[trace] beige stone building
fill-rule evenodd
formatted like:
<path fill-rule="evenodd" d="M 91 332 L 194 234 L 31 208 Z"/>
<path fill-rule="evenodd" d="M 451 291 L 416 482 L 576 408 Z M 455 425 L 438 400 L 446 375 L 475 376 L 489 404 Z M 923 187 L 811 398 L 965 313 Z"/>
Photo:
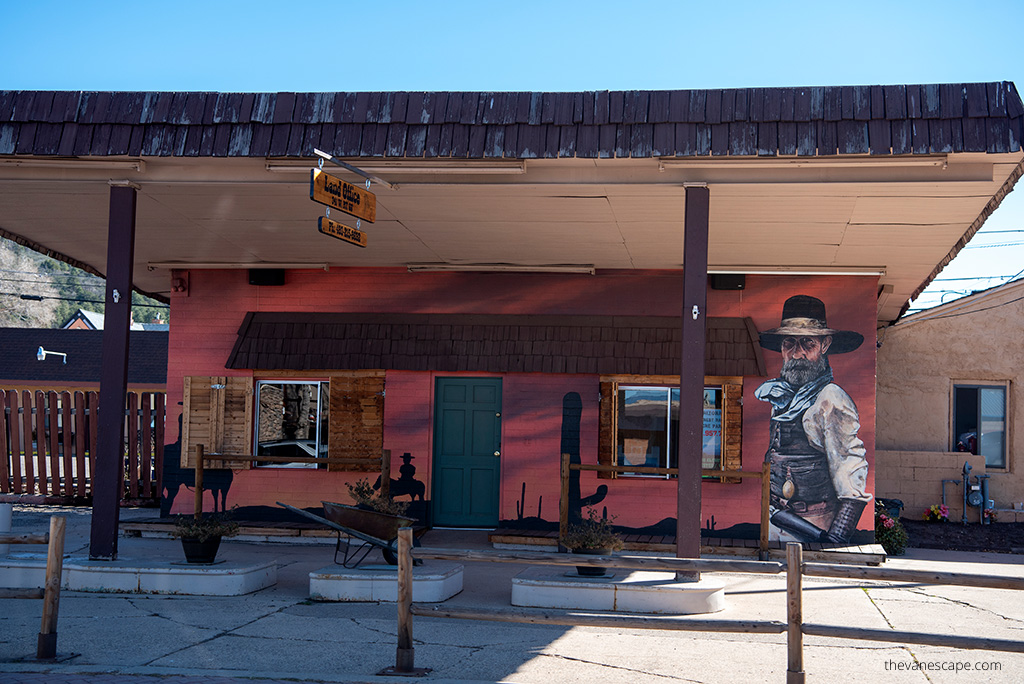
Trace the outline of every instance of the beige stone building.
<path fill-rule="evenodd" d="M 942 501 L 942 480 L 961 480 L 965 461 L 971 464 L 970 484 L 982 485 L 977 475 L 988 475 L 989 499 L 993 500 L 997 521 L 1024 521 L 1024 456 L 1018 453 L 1016 429 L 1024 418 L 1024 406 L 1019 393 L 1024 374 L 1020 328 L 1024 322 L 1024 280 L 981 292 L 903 319 L 897 324 L 880 330 L 877 358 L 877 430 L 876 484 L 878 496 L 904 500 L 905 516 L 920 518 L 928 506 Z M 963 484 L 946 483 L 946 498 L 952 520 L 962 520 Z M 968 521 L 978 522 L 982 507 L 967 506 Z"/>

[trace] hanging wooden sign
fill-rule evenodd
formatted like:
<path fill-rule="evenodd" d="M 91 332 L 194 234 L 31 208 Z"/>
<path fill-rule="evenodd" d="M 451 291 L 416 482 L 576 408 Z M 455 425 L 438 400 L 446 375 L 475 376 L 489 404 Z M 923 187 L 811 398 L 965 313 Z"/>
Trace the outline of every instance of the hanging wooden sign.
<path fill-rule="evenodd" d="M 365 232 L 336 222 L 326 217 L 318 217 L 318 230 L 322 233 L 364 248 L 367 246 L 367 237 Z"/>
<path fill-rule="evenodd" d="M 310 196 L 312 200 L 356 217 L 371 223 L 375 222 L 376 204 L 376 196 L 367 190 L 346 182 L 341 179 L 331 176 L 319 169 L 312 169 L 311 175 Z"/>

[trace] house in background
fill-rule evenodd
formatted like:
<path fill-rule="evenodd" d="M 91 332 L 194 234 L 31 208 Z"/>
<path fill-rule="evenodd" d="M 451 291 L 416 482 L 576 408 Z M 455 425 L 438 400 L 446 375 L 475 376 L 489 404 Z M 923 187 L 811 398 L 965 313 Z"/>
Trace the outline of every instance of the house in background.
<path fill-rule="evenodd" d="M 779 375 L 784 355 L 826 356 L 848 419 L 842 449 L 858 464 L 844 475 L 859 505 L 868 503 L 875 490 L 875 330 L 892 322 L 981 226 L 1023 171 L 1024 105 L 1012 83 L 843 87 L 559 93 L 145 93 L 0 92 L 0 226 L 26 243 L 107 272 L 108 207 L 116 194 L 135 215 L 134 286 L 169 300 L 175 317 L 168 355 L 168 449 L 177 441 L 183 467 L 193 465 L 196 443 L 213 453 L 239 456 L 226 504 L 274 509 L 275 500 L 306 507 L 347 497 L 345 485 L 380 470 L 381 449 L 388 450 L 407 490 L 437 525 L 491 527 L 501 524 L 552 525 L 558 518 L 561 453 L 580 463 L 640 467 L 707 464 L 712 475 L 680 482 L 664 473 L 623 472 L 616 479 L 578 471 L 565 487 L 574 514 L 591 505 L 632 529 L 674 529 L 677 511 L 698 500 L 699 525 L 739 533 L 760 522 L 759 482 L 716 475 L 727 470 L 759 471 L 780 430 L 770 400 L 784 400 L 787 388 L 764 382 Z M 821 533 L 836 516 L 838 485 L 794 417 L 787 418 L 785 446 L 801 449 L 772 479 L 777 503 Z M 339 199 L 328 219 L 310 200 L 315 149 L 325 150 L 375 177 L 375 223 L 364 219 L 365 248 L 335 238 L 356 228 L 348 218 L 364 178 L 326 166 Z M 869 505 L 844 508 L 843 526 L 870 538 L 874 525 Z M 680 403 L 684 390 L 704 419 L 680 446 Z M 683 353 L 683 322 L 703 321 L 707 344 Z M 703 356 L 705 376 L 680 383 L 680 374 Z M 75 194 L 55 193 L 55 185 L 73 180 Z M 800 349 L 780 346 L 783 334 L 796 338 Z M 179 496 L 168 504 L 185 511 L 192 503 Z"/>
<path fill-rule="evenodd" d="M 959 485 L 949 482 L 945 485 L 951 520 L 960 520 L 963 513 L 963 469 L 965 462 L 971 465 L 970 483 L 981 487 L 977 476 L 988 476 L 988 491 L 1000 521 L 1024 521 L 1024 464 L 1019 461 L 1020 436 L 1015 431 L 1024 424 L 1024 398 L 1020 394 L 1024 376 L 1021 348 L 1021 331 L 1024 326 L 1024 281 L 1018 281 L 971 295 L 903 319 L 880 332 L 878 356 L 876 485 L 879 496 L 902 499 L 906 515 L 919 519 L 926 508 L 941 501 L 944 480 L 962 480 Z M 980 520 L 982 506 L 968 506 L 967 516 L 972 523 Z"/>
<path fill-rule="evenodd" d="M 62 327 L 64 329 L 103 330 L 105 317 L 104 314 L 83 309 L 79 309 Z M 130 327 L 131 330 L 140 330 L 165 331 L 169 330 L 169 325 L 164 322 L 156 320 L 149 323 L 139 323 L 135 321 L 133 316 Z"/>
<path fill-rule="evenodd" d="M 102 331 L 61 329 L 0 328 L 0 390 L 99 391 L 101 373 Z M 130 336 L 130 348 L 128 390 L 135 392 L 166 392 L 166 375 L 169 332 L 131 331 Z M 41 360 L 37 357 L 40 347 L 47 352 Z"/>
<path fill-rule="evenodd" d="M 75 313 L 65 324 L 61 326 L 64 329 L 93 330 L 102 330 L 103 326 L 104 314 L 83 309 L 78 309 Z M 137 329 L 133 322 L 132 329 Z"/>

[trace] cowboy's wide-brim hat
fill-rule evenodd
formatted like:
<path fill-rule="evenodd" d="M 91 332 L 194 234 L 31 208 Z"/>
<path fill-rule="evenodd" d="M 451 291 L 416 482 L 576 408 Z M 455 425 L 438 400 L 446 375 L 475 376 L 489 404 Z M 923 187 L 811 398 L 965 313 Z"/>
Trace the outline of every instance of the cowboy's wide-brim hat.
<path fill-rule="evenodd" d="M 832 336 L 832 341 L 827 354 L 839 354 L 854 351 L 863 343 L 863 335 L 854 331 L 833 329 L 827 326 L 825 307 L 820 299 L 807 295 L 796 295 L 785 300 L 780 327 L 760 333 L 760 346 L 775 351 L 781 351 L 782 340 L 786 337 Z"/>

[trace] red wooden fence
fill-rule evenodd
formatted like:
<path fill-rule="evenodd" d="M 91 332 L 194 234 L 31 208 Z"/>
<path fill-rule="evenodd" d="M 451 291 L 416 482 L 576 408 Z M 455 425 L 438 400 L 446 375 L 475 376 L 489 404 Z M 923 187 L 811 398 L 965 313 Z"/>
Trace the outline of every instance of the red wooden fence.
<path fill-rule="evenodd" d="M 94 465 L 99 396 L 97 392 L 76 392 L 0 390 L 0 494 L 36 496 L 66 501 L 92 498 L 91 477 Z M 125 416 L 126 425 L 123 455 L 125 461 L 125 486 L 122 498 L 141 503 L 160 500 L 164 441 L 165 397 L 163 393 L 132 393 L 128 394 Z"/>

